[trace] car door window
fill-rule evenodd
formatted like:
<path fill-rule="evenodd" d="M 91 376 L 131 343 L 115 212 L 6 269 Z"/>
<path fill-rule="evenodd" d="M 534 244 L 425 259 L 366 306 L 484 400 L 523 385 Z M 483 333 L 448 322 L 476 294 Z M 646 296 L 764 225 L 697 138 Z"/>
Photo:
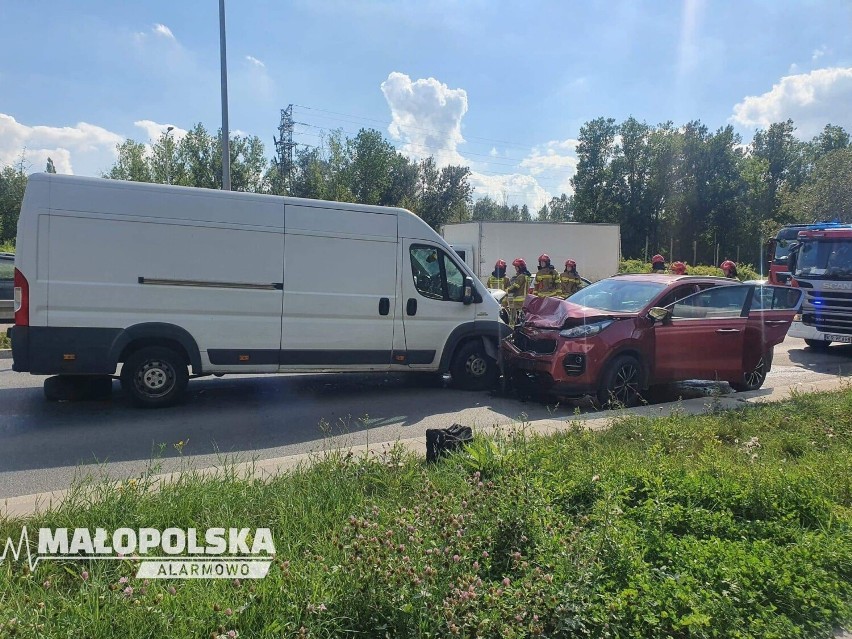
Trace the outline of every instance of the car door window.
<path fill-rule="evenodd" d="M 788 310 L 797 309 L 801 301 L 802 293 L 800 289 L 789 287 L 761 286 L 757 286 L 750 305 L 750 311 Z"/>
<path fill-rule="evenodd" d="M 450 301 L 462 301 L 464 292 L 464 273 L 443 250 L 433 247 L 418 245 L 412 245 L 410 249 L 410 257 L 413 279 L 416 290 L 423 296 L 432 299 Z"/>
<path fill-rule="evenodd" d="M 674 289 L 665 295 L 656 305 L 660 307 L 667 307 L 682 299 L 683 299 L 697 292 L 700 290 L 698 286 L 694 284 L 688 284 L 690 285 L 681 286 Z"/>
<path fill-rule="evenodd" d="M 730 318 L 741 317 L 751 286 L 720 286 L 705 290 L 679 301 L 672 306 L 672 319 Z"/>

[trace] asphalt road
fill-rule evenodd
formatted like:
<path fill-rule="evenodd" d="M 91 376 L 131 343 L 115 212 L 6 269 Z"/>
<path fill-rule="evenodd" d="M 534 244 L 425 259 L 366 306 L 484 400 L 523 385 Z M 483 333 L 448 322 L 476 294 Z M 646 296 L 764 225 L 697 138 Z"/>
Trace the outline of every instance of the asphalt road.
<path fill-rule="evenodd" d="M 49 403 L 42 397 L 43 377 L 12 373 L 10 359 L 0 360 L 0 498 L 67 488 L 74 478 L 87 475 L 125 477 L 139 474 L 151 463 L 160 464 L 162 473 L 177 469 L 181 460 L 174 444 L 184 440 L 182 455 L 198 467 L 219 463 L 226 456 L 241 461 L 271 458 L 341 446 L 379 443 L 424 435 L 427 428 L 446 427 L 456 422 L 477 426 L 507 425 L 514 421 L 570 417 L 576 410 L 591 411 L 590 403 L 523 401 L 517 397 L 452 390 L 433 376 L 340 374 L 237 376 L 191 380 L 186 403 L 177 407 L 155 411 L 132 409 L 115 382 L 112 401 L 72 403 Z M 785 387 L 852 373 L 852 346 L 832 346 L 827 354 L 813 352 L 799 339 L 789 338 L 776 348 L 774 363 L 765 387 Z M 719 392 L 731 392 L 727 384 L 715 385 L 709 382 L 677 385 L 658 394 L 652 401 L 674 401 Z"/>

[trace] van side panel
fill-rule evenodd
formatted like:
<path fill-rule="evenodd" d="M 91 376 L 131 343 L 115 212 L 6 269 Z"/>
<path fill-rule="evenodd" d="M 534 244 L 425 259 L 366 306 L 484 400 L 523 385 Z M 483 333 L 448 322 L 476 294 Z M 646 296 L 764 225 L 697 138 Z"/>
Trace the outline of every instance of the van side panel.
<path fill-rule="evenodd" d="M 286 209 L 286 225 L 283 314 L 281 344 L 281 370 L 357 368 L 363 370 L 384 370 L 390 367 L 397 305 L 397 215 L 392 211 L 372 212 L 362 207 L 356 209 L 288 205 Z"/>
<path fill-rule="evenodd" d="M 281 293 L 280 288 L 283 259 L 283 234 L 277 231 L 237 228 L 233 225 L 205 225 L 166 220 L 120 219 L 103 215 L 95 217 L 55 210 L 51 217 L 49 281 L 49 327 L 124 328 L 144 322 L 168 322 L 186 330 L 195 338 L 202 352 L 219 349 L 274 350 L 280 346 Z"/>

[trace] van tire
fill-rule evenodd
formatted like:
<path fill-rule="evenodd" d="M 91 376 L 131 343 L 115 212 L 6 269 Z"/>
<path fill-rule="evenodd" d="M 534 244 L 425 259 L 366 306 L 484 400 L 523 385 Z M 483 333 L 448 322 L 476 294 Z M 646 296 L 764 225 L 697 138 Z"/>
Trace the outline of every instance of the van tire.
<path fill-rule="evenodd" d="M 597 395 L 597 402 L 599 407 L 619 408 L 623 407 L 627 408 L 637 405 L 641 398 L 641 390 L 643 386 L 643 373 L 641 364 L 638 359 L 630 355 L 622 355 L 615 358 L 605 369 Z"/>
<path fill-rule="evenodd" d="M 498 378 L 498 371 L 497 362 L 487 354 L 480 338 L 464 343 L 456 352 L 450 367 L 453 385 L 459 389 L 477 391 L 486 390 L 495 386 Z"/>
<path fill-rule="evenodd" d="M 826 340 L 810 339 L 805 339 L 805 344 L 813 350 L 819 352 L 826 352 L 831 343 L 831 342 Z"/>
<path fill-rule="evenodd" d="M 46 379 L 43 386 L 45 398 L 49 401 L 100 401 L 110 399 L 112 391 L 112 376 L 62 375 L 57 375 Z"/>
<path fill-rule="evenodd" d="M 128 395 L 135 406 L 146 408 L 157 408 L 170 406 L 179 402 L 187 386 L 189 377 L 186 360 L 181 354 L 169 348 L 156 346 L 143 348 L 131 354 L 123 364 L 120 377 L 122 388 Z"/>

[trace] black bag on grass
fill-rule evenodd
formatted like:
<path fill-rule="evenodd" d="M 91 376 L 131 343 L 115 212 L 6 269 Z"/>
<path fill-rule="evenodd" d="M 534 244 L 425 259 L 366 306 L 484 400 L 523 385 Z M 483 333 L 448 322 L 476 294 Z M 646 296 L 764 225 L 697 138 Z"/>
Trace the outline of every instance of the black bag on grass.
<path fill-rule="evenodd" d="M 458 449 L 465 443 L 472 441 L 473 437 L 471 428 L 458 424 L 454 424 L 450 427 L 445 429 L 427 429 L 426 434 L 426 456 L 427 462 L 435 462 L 442 456 L 450 452 Z"/>

